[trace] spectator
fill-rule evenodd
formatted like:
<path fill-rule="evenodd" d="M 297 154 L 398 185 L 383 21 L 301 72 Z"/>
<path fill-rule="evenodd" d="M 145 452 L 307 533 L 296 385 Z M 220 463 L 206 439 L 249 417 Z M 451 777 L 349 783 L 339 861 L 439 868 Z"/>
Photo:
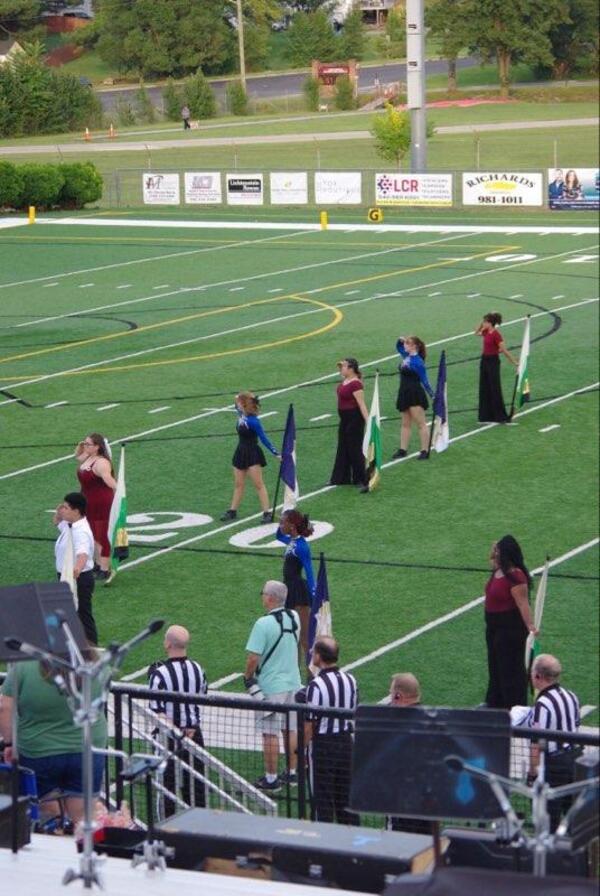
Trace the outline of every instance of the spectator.
<path fill-rule="evenodd" d="M 358 816 L 348 810 L 351 775 L 351 763 L 353 740 L 353 723 L 349 719 L 323 715 L 315 712 L 306 726 L 306 740 L 309 745 L 309 763 L 312 801 L 314 820 L 318 821 L 352 825 L 359 823 Z M 340 709 L 355 710 L 358 700 L 358 689 L 355 677 L 338 669 L 339 647 L 337 641 L 329 637 L 321 637 L 314 643 L 312 665 L 318 669 L 318 675 L 307 685 L 305 701 L 307 705 L 319 709 Z"/>
<path fill-rule="evenodd" d="M 0 701 L 0 734 L 5 740 L 4 761 L 11 762 L 13 758 L 12 731 L 12 713 L 17 712 L 17 745 L 20 765 L 35 772 L 40 800 L 42 821 L 55 815 L 56 799 L 44 800 L 51 794 L 58 793 L 64 800 L 66 814 L 75 827 L 83 817 L 82 748 L 82 729 L 75 726 L 67 698 L 56 688 L 49 666 L 42 662 L 29 661 L 15 664 L 9 671 L 2 687 L 2 697 Z M 104 749 L 107 745 L 107 726 L 105 717 L 102 712 L 92 728 L 93 747 Z M 93 791 L 98 796 L 102 780 L 104 756 L 93 755 Z M 96 660 L 95 652 L 90 649 L 85 658 Z M 100 693 L 94 684 L 94 697 Z"/>
<path fill-rule="evenodd" d="M 191 113 L 189 107 L 185 104 L 181 109 L 181 116 L 184 130 L 190 129 L 191 125 L 190 124 Z"/>
<path fill-rule="evenodd" d="M 255 622 L 246 645 L 247 657 L 244 682 L 251 695 L 259 699 L 264 698 L 274 702 L 288 704 L 294 702 L 296 693 L 301 684 L 298 661 L 298 646 L 300 635 L 300 621 L 296 611 L 285 609 L 288 588 L 281 582 L 270 580 L 265 583 L 261 595 L 266 614 Z M 297 721 L 295 713 L 289 714 L 285 735 L 288 767 L 281 779 L 278 775 L 279 735 L 283 728 L 283 714 L 272 711 L 261 712 L 257 711 L 257 728 L 262 733 L 265 769 L 265 774 L 256 781 L 256 786 L 267 792 L 279 792 L 282 782 L 297 783 Z"/>
<path fill-rule="evenodd" d="M 111 555 L 111 548 L 108 536 L 108 525 L 111 507 L 117 483 L 114 478 L 110 448 L 107 439 L 98 432 L 89 434 L 76 448 L 75 456 L 78 466 L 77 474 L 82 492 L 86 498 L 88 520 L 94 536 L 97 565 L 95 571 L 98 578 L 108 582 L 111 577 L 110 567 Z"/>
<path fill-rule="evenodd" d="M 190 637 L 188 630 L 181 625 L 171 625 L 165 633 L 164 646 L 168 659 L 153 664 L 149 671 L 149 687 L 158 693 L 150 705 L 151 709 L 162 716 L 200 747 L 204 746 L 201 725 L 200 709 L 197 704 L 176 702 L 161 698 L 160 691 L 170 691 L 192 696 L 204 696 L 207 691 L 207 683 L 204 671 L 199 663 L 188 658 L 187 654 Z M 201 807 L 206 805 L 205 786 L 188 773 L 183 771 L 181 778 L 181 794 L 184 801 L 190 805 Z M 169 737 L 168 750 L 177 752 L 179 758 L 203 775 L 205 766 L 184 748 L 180 748 L 176 737 Z M 176 790 L 175 762 L 172 758 L 167 764 L 163 780 L 164 786 L 173 794 Z M 177 802 L 165 796 L 165 816 L 173 815 L 177 810 Z"/>
<path fill-rule="evenodd" d="M 398 673 L 392 677 L 390 685 L 390 702 L 392 706 L 402 707 L 421 706 L 421 688 L 418 680 L 412 673 Z M 427 819 L 392 816 L 387 818 L 387 827 L 391 830 L 430 835 L 433 833 L 433 823 Z"/>
<path fill-rule="evenodd" d="M 95 584 L 93 571 L 94 540 L 91 528 L 86 517 L 86 498 L 79 492 L 68 493 L 56 509 L 53 520 L 59 531 L 59 535 L 55 544 L 55 564 L 59 580 L 65 568 L 66 553 L 69 549 L 73 551 L 72 563 L 77 595 L 77 611 L 87 639 L 90 644 L 96 645 L 98 641 L 97 629 L 92 610 L 92 598 Z M 69 543 L 69 532 L 72 538 L 72 547 Z"/>
<path fill-rule="evenodd" d="M 540 654 L 534 659 L 531 670 L 532 684 L 537 693 L 533 709 L 531 727 L 575 733 L 578 729 L 580 724 L 580 704 L 576 695 L 560 685 L 561 665 L 557 658 L 548 654 Z M 555 787 L 571 783 L 575 776 L 575 760 L 582 752 L 581 748 L 568 742 L 559 743 L 555 741 L 549 741 L 545 758 L 545 780 L 550 786 Z M 556 831 L 561 815 L 567 812 L 572 802 L 572 796 L 548 802 L 551 827 L 551 831 Z M 540 746 L 532 742 L 530 761 L 530 775 L 532 779 L 537 776 L 540 759 Z"/>

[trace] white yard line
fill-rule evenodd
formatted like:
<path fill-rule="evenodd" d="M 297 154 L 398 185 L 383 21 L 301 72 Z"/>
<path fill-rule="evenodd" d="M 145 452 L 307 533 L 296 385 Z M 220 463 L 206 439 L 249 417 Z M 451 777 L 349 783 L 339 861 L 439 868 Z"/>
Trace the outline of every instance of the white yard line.
<path fill-rule="evenodd" d="M 560 428 L 560 424 L 553 424 L 548 426 L 547 426 L 539 430 L 540 433 L 545 433 Z"/>
<path fill-rule="evenodd" d="M 172 406 L 160 406 L 160 407 L 152 409 L 148 411 L 148 414 L 154 414 L 162 412 L 168 410 Z"/>
<path fill-rule="evenodd" d="M 46 404 L 45 407 L 46 409 L 50 409 L 62 406 L 67 404 L 69 403 L 65 400 L 61 400 L 63 401 L 53 402 L 55 403 Z"/>
<path fill-rule="evenodd" d="M 330 413 L 327 413 L 311 418 L 309 422 L 315 422 L 326 419 L 331 417 L 333 415 Z"/>
<path fill-rule="evenodd" d="M 96 410 L 100 412 L 103 411 L 107 410 L 112 409 L 119 406 L 119 403 L 113 403 L 105 405 L 104 405 L 97 408 Z"/>
<path fill-rule="evenodd" d="M 481 595 L 476 598 L 435 619 L 397 639 L 384 645 L 343 667 L 343 671 L 351 671 L 382 656 L 387 653 L 456 618 L 481 604 L 485 599 L 485 595 Z M 596 545 L 600 542 L 599 537 L 586 542 L 550 561 L 549 567 L 554 567 L 561 564 Z M 544 566 L 531 570 L 534 575 L 542 572 Z M 381 703 L 388 702 L 388 699 L 380 701 Z"/>

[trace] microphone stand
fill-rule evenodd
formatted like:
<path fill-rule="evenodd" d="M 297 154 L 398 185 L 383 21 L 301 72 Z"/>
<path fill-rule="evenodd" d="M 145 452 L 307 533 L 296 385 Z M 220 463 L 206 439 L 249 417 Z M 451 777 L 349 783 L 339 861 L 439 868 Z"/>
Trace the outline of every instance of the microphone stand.
<path fill-rule="evenodd" d="M 56 614 L 65 638 L 69 655 L 68 662 L 57 656 L 26 642 L 11 638 L 4 639 L 7 646 L 48 664 L 59 691 L 65 695 L 73 715 L 74 724 L 82 729 L 82 783 L 84 810 L 83 819 L 83 847 L 78 870 L 70 868 L 64 874 L 63 881 L 65 885 L 75 880 L 82 880 L 85 889 L 91 889 L 95 883 L 101 889 L 103 885 L 99 870 L 99 858 L 94 852 L 93 836 L 95 827 L 93 819 L 93 759 L 92 728 L 99 717 L 108 698 L 109 680 L 121 665 L 129 650 L 163 627 L 164 620 L 154 620 L 139 633 L 123 645 L 111 644 L 100 658 L 94 661 L 86 660 L 82 654 L 64 614 L 59 609 Z M 94 699 L 93 685 L 97 681 L 100 694 Z"/>

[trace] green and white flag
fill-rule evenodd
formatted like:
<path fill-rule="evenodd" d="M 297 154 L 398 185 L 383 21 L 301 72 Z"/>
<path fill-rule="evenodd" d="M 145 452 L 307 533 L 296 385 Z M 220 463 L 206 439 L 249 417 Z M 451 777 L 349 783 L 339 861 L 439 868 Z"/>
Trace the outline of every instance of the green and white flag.
<path fill-rule="evenodd" d="M 372 401 L 363 441 L 363 453 L 365 457 L 367 470 L 369 491 L 373 490 L 379 482 L 382 462 L 381 431 L 381 427 L 378 380 L 379 374 L 377 373 Z"/>
<path fill-rule="evenodd" d="M 121 561 L 129 555 L 128 536 L 126 527 L 127 511 L 127 503 L 125 477 L 125 447 L 121 446 L 121 450 L 117 480 L 117 485 L 114 495 L 109 517 L 108 530 L 108 536 L 111 547 L 111 568 L 112 574 L 116 572 Z"/>
<path fill-rule="evenodd" d="M 522 407 L 525 402 L 529 401 L 530 397 L 529 379 L 528 372 L 528 361 L 530 349 L 530 317 L 528 316 L 526 320 L 525 327 L 518 368 L 515 401 L 518 408 Z"/>
<path fill-rule="evenodd" d="M 537 641 L 541 627 L 547 588 L 549 564 L 549 559 L 547 557 L 537 591 L 534 606 L 533 622 L 534 626 L 538 632 L 537 636 L 532 633 L 528 634 L 525 650 L 525 667 L 528 672 L 534 659 L 541 651 L 538 639 Z"/>

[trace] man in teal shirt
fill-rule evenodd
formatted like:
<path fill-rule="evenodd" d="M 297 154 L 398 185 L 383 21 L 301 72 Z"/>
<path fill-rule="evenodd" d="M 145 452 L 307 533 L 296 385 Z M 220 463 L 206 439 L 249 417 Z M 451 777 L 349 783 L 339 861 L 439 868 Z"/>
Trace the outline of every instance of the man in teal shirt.
<path fill-rule="evenodd" d="M 288 588 L 281 582 L 270 580 L 265 583 L 261 595 L 266 614 L 255 622 L 246 645 L 247 657 L 245 676 L 246 687 L 255 696 L 263 695 L 267 700 L 279 703 L 294 703 L 297 690 L 302 686 L 298 662 L 298 647 L 300 632 L 299 616 L 295 611 L 285 609 Z M 297 783 L 297 721 L 295 713 L 288 714 L 289 724 L 284 733 L 289 766 L 282 779 L 278 777 L 279 735 L 284 726 L 284 714 L 260 711 L 256 714 L 258 730 L 262 733 L 265 765 L 265 775 L 256 781 L 256 786 L 267 792 L 279 792 L 283 779 L 292 784 Z"/>

